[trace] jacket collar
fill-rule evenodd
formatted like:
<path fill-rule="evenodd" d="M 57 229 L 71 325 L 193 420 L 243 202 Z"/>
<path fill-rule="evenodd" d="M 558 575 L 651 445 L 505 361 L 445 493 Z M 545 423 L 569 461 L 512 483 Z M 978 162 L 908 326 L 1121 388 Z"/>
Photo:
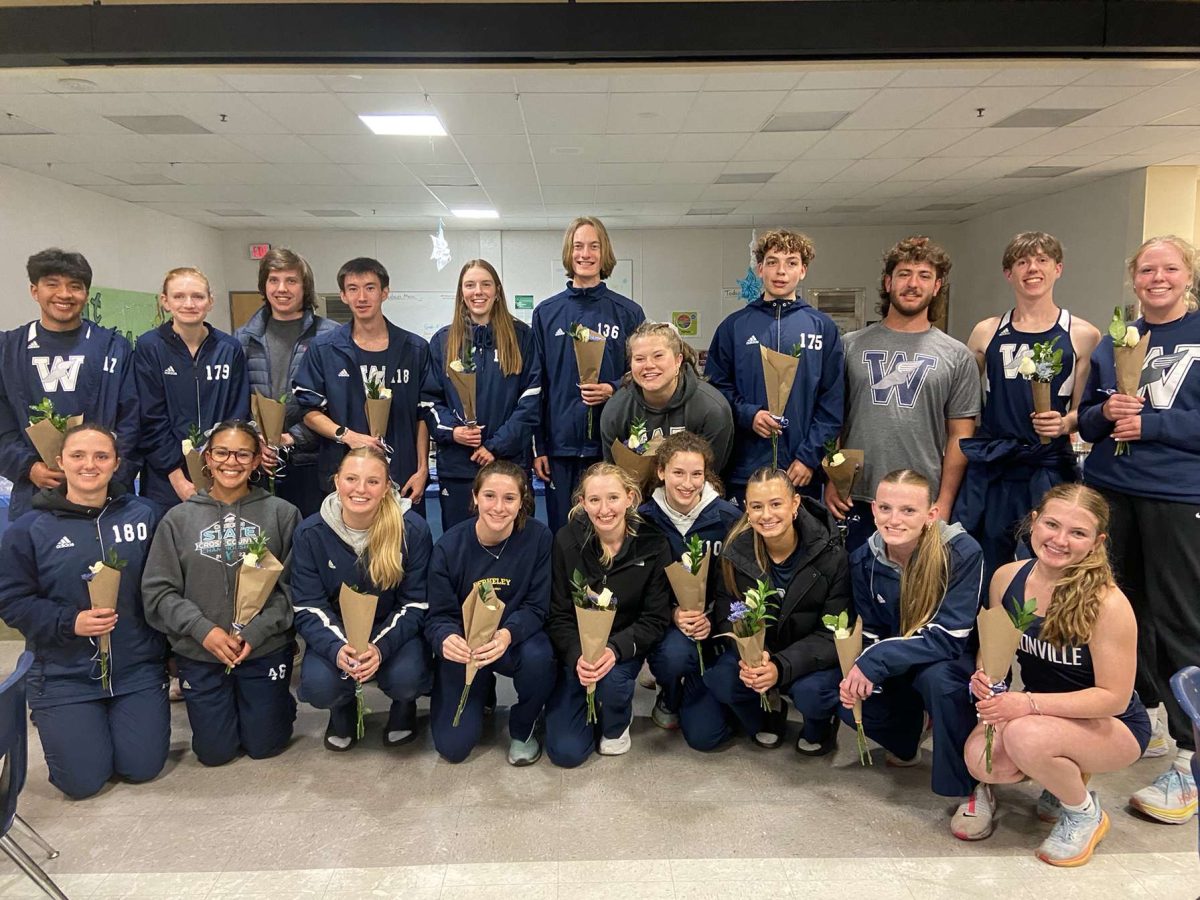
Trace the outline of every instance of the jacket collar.
<path fill-rule="evenodd" d="M 867 543 L 876 562 L 895 571 L 898 575 L 902 568 L 887 556 L 886 549 L 880 533 L 876 530 L 868 539 Z M 937 523 L 940 531 L 943 545 L 947 545 L 960 535 L 967 533 L 960 523 L 948 524 L 939 519 Z"/>
<path fill-rule="evenodd" d="M 797 568 L 802 569 L 834 543 L 835 531 L 830 514 L 820 504 L 808 497 L 802 497 L 802 502 L 794 523 L 798 536 L 798 547 L 802 549 Z M 754 553 L 754 533 L 748 529 L 723 548 L 721 556 L 729 558 L 734 567 L 749 577 L 760 578 L 766 574 L 759 566 Z"/>
<path fill-rule="evenodd" d="M 572 281 L 567 281 L 566 290 L 569 296 L 576 299 L 587 300 L 597 299 L 602 296 L 607 292 L 606 282 L 602 281 L 596 285 L 584 288 L 576 287 Z"/>
<path fill-rule="evenodd" d="M 265 332 L 269 318 L 269 304 L 265 303 L 261 306 L 242 327 L 243 333 L 247 336 L 261 342 L 265 336 Z M 303 312 L 301 334 L 307 333 L 312 326 L 315 319 L 315 314 L 312 309 L 305 308 Z"/>

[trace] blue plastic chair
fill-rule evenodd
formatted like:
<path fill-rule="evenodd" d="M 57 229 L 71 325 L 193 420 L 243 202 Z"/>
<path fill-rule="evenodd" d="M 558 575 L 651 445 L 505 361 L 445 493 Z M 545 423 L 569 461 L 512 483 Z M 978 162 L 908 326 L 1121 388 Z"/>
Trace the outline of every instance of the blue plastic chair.
<path fill-rule="evenodd" d="M 33 655 L 27 651 L 20 655 L 15 671 L 0 685 L 0 753 L 3 757 L 3 765 L 0 769 L 0 847 L 45 894 L 58 900 L 67 900 L 66 896 L 53 881 L 13 838 L 9 832 L 15 824 L 28 834 L 46 853 L 49 859 L 56 858 L 59 854 L 16 814 L 17 800 L 26 780 L 28 733 L 26 701 L 26 678 L 33 661 Z"/>
<path fill-rule="evenodd" d="M 1200 667 L 1188 666 L 1177 672 L 1171 679 L 1172 690 L 1177 700 L 1192 722 L 1193 740 L 1200 747 Z M 1200 758 L 1194 754 L 1191 761 L 1191 768 L 1194 779 L 1200 784 Z"/>

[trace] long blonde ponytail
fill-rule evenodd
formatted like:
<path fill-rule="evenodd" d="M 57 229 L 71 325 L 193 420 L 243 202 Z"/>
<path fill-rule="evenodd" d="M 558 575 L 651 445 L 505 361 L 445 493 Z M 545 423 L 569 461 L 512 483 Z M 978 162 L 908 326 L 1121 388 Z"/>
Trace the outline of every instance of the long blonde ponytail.
<path fill-rule="evenodd" d="M 367 544 L 364 551 L 367 573 L 374 584 L 382 590 L 393 589 L 399 585 L 404 577 L 403 558 L 404 527 L 402 510 L 390 485 L 390 477 L 387 459 L 381 451 L 373 447 L 363 447 L 348 451 L 339 467 L 339 473 L 346 460 L 354 458 L 365 458 L 374 460 L 380 464 L 389 483 L 389 487 L 382 499 L 367 533 Z"/>
<path fill-rule="evenodd" d="M 902 636 L 910 637 L 931 621 L 949 586 L 949 553 L 942 539 L 941 527 L 935 519 L 924 526 L 914 552 L 901 570 L 900 585 L 900 628 Z M 881 479 L 880 483 L 914 486 L 925 490 L 928 504 L 933 505 L 934 499 L 931 482 L 923 475 L 911 469 L 900 469 L 890 472 Z"/>

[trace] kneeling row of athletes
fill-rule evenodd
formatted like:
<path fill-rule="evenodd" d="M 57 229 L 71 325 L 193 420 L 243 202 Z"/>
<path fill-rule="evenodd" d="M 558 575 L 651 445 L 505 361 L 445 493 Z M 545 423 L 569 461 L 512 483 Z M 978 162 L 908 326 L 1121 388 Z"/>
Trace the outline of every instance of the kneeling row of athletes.
<path fill-rule="evenodd" d="M 261 442 L 252 424 L 232 420 L 216 426 L 204 454 L 213 484 L 157 520 L 152 506 L 111 481 L 119 463 L 112 433 L 87 423 L 68 430 L 61 459 L 65 485 L 43 491 L 3 537 L 7 564 L 0 573 L 0 618 L 22 631 L 36 657 L 28 694 L 53 783 L 74 799 L 91 796 L 114 776 L 140 782 L 157 776 L 166 759 L 170 727 L 164 669 L 167 642 L 176 659 L 197 757 L 205 765 L 278 755 L 291 741 L 296 705 L 289 688 L 296 633 L 305 639 L 299 699 L 330 712 L 324 745 L 345 752 L 358 742 L 356 686 L 374 680 L 391 702 L 382 742 L 396 747 L 417 737 L 416 698 L 431 693 L 431 732 L 436 750 L 453 763 L 466 759 L 480 738 L 485 707 L 494 702 L 496 673 L 512 678 L 517 698 L 509 716 L 509 763 L 529 766 L 545 752 L 560 767 L 628 751 L 637 674 L 647 660 L 661 688 L 653 717 L 699 751 L 713 750 L 743 732 L 764 749 L 785 743 L 787 704 L 765 712 L 762 695 L 789 697 L 804 719 L 795 750 L 812 757 L 834 750 L 838 725 L 860 701 L 866 734 L 885 748 L 889 765 L 916 765 L 927 720 L 933 729 L 932 788 L 936 794 L 964 799 L 951 820 L 954 835 L 971 841 L 992 833 L 995 799 L 988 784 L 1034 778 L 1046 788 L 1038 812 L 1057 823 L 1038 855 L 1057 866 L 1085 863 L 1109 826 L 1086 779 L 1137 760 L 1150 736 L 1147 714 L 1132 689 L 1137 628 L 1127 602 L 1112 580 L 1104 547 L 1108 508 L 1096 493 L 1077 484 L 1052 488 L 1032 515 L 1033 560 L 1005 565 L 992 578 L 989 604 L 1035 602 L 1037 613 L 1017 652 L 1026 691 L 997 692 L 975 665 L 973 630 L 983 587 L 981 548 L 960 526 L 943 523 L 924 475 L 903 469 L 881 479 L 873 506 L 877 532 L 849 559 L 827 510 L 798 494 L 784 471 L 761 468 L 747 484 L 745 515 L 720 497 L 708 442 L 687 432 L 669 437 L 657 451 L 658 487 L 647 502 L 622 468 L 598 462 L 583 475 L 569 522 L 555 535 L 534 517 L 527 473 L 507 460 L 483 466 L 471 491 L 478 515 L 449 529 L 435 546 L 423 519 L 404 508 L 381 453 L 368 447 L 348 452 L 320 512 L 307 519 L 258 485 Z M 262 610 L 241 629 L 231 629 L 237 572 L 247 545 L 263 540 L 285 569 Z M 778 591 L 760 665 L 748 665 L 726 640 L 734 607 L 760 580 Z M 712 554 L 709 612 L 687 612 L 674 605 L 666 570 L 695 534 Z M 610 590 L 616 611 L 607 647 L 594 663 L 583 658 L 571 594 L 577 572 L 594 591 Z M 482 578 L 490 580 L 505 609 L 495 636 L 473 651 L 464 638 L 462 601 Z M 351 648 L 337 602 L 343 587 L 379 596 L 370 643 Z M 862 621 L 866 647 L 844 678 L 824 617 L 847 611 Z M 90 609 L 83 575 L 105 558 L 124 564 L 116 610 Z M 984 765 L 983 728 L 997 725 L 991 765 Z M 456 724 L 468 661 L 479 669 Z M 109 636 L 106 678 L 97 677 L 99 638 Z M 589 725 L 587 692 L 593 685 L 599 723 Z"/>

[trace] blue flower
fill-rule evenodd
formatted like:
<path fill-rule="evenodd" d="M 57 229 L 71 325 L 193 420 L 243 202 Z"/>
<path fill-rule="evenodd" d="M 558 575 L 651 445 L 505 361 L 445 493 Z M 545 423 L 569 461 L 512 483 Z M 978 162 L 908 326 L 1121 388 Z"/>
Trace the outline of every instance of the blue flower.
<path fill-rule="evenodd" d="M 728 620 L 732 622 L 740 621 L 749 611 L 747 604 L 741 601 L 736 601 L 731 604 Z"/>

